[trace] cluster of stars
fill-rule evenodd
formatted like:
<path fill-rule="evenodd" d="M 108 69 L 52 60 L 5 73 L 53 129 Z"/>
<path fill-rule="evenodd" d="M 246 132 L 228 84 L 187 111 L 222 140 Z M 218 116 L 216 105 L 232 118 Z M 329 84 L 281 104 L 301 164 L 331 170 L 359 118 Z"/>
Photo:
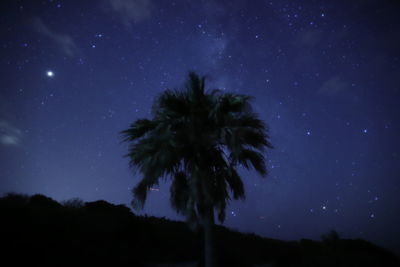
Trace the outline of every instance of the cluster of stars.
<path fill-rule="evenodd" d="M 305 220 L 314 220 L 323 226 L 332 225 L 349 230 L 339 219 L 346 215 L 350 220 L 359 214 L 367 223 L 376 224 L 388 216 L 384 215 L 382 206 L 389 197 L 371 185 L 385 187 L 397 172 L 398 151 L 394 139 L 386 138 L 398 129 L 396 115 L 394 78 L 386 79 L 389 75 L 382 70 L 398 71 L 398 56 L 380 32 L 391 32 L 380 24 L 384 22 L 363 16 L 358 8 L 338 3 L 327 5 L 293 1 L 254 1 L 250 5 L 244 1 L 233 2 L 227 5 L 220 1 L 211 1 L 217 8 L 212 10 L 201 1 L 183 6 L 173 0 L 171 9 L 153 0 L 153 7 L 142 14 L 121 12 L 108 5 L 110 16 L 105 16 L 104 7 L 81 5 L 77 16 L 75 4 L 61 5 L 58 0 L 41 1 L 42 9 L 33 15 L 30 1 L 23 0 L 15 4 L 16 14 L 11 15 L 2 47 L 4 54 L 14 55 L 4 59 L 3 70 L 17 71 L 20 79 L 16 82 L 4 74 L 5 82 L 18 96 L 18 100 L 11 98 L 8 102 L 26 106 L 25 110 L 35 110 L 28 116 L 13 110 L 6 112 L 20 118 L 14 124 L 28 137 L 39 141 L 27 149 L 37 154 L 36 162 L 53 162 L 52 169 L 63 178 L 64 169 L 55 166 L 69 166 L 81 176 L 89 176 L 88 180 L 75 181 L 77 194 L 92 198 L 84 189 L 91 178 L 106 181 L 113 169 L 118 177 L 124 177 L 133 183 L 139 181 L 124 169 L 121 146 L 117 145 L 116 134 L 135 119 L 149 116 L 152 98 L 168 87 L 179 87 L 187 70 L 194 70 L 207 76 L 207 85 L 231 92 L 241 92 L 255 97 L 256 111 L 270 127 L 271 142 L 277 148 L 267 153 L 269 175 L 265 183 L 250 181 L 243 175 L 247 196 L 246 205 L 253 207 L 242 213 L 234 200 L 226 213 L 235 222 L 247 223 L 249 214 L 256 214 L 253 218 L 264 226 L 277 214 L 280 221 L 272 228 L 290 230 L 294 212 L 288 212 L 283 216 L 268 205 L 281 201 L 292 210 L 295 202 Z M 99 135 L 107 153 L 92 153 L 94 161 L 81 167 L 89 156 L 63 158 L 48 151 L 60 151 L 72 154 L 76 151 L 89 151 L 98 147 L 91 138 L 94 134 Z M 23 37 L 14 29 L 25 27 L 20 22 L 29 17 L 39 17 L 41 22 Z M 111 185 L 92 183 L 90 192 L 105 193 L 108 186 L 111 192 L 118 192 L 117 182 L 110 180 Z M 28 155 L 22 172 L 30 177 L 41 176 L 28 168 L 32 156 Z M 71 24 L 64 27 L 65 20 L 49 15 L 60 11 L 71 16 Z M 157 188 L 150 188 L 157 200 L 164 191 Z M 312 233 L 305 225 L 298 233 L 306 237 Z M 25 77 L 35 77 L 38 83 L 32 85 Z M 261 203 L 259 209 L 254 208 L 252 197 Z M 60 131 L 43 133 L 39 129 L 56 129 Z M 192 7 L 199 11 L 199 16 L 191 16 Z M 333 82 L 324 90 L 319 90 L 329 81 Z M 36 66 L 40 73 L 28 73 Z M 260 227 L 255 232 L 265 234 L 264 228 Z M 269 194 L 267 186 L 274 188 L 274 194 Z M 131 202 L 128 193 L 122 201 Z M 357 25 L 354 21 L 365 21 L 365 25 Z M 37 128 L 31 127 L 32 121 L 38 122 Z M 67 129 L 76 129 L 76 137 Z M 121 181 L 124 193 L 128 187 Z M 0 117 L 0 124 L 9 118 Z M 371 54 L 379 60 L 369 60 Z M 175 213 L 167 209 L 167 216 Z M 67 146 L 59 140 L 68 140 Z"/>

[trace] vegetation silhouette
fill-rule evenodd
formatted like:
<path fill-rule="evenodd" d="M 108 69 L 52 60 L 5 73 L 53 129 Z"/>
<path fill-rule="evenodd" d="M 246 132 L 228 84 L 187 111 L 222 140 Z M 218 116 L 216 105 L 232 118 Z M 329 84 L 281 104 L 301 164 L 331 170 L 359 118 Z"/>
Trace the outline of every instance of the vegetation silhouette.
<path fill-rule="evenodd" d="M 133 190 L 134 198 L 134 207 L 143 207 L 148 191 L 164 177 L 171 178 L 172 182 L 170 192 L 172 207 L 178 212 L 185 215 L 192 225 L 201 225 L 204 235 L 204 262 L 206 267 L 215 267 L 214 211 L 217 213 L 219 221 L 223 222 L 225 218 L 225 209 L 231 197 L 235 199 L 244 199 L 245 195 L 243 183 L 237 169 L 241 167 L 248 169 L 252 168 L 262 176 L 267 174 L 263 153 L 268 148 L 272 148 L 269 139 L 267 127 L 252 110 L 249 95 L 226 93 L 217 89 L 205 91 L 205 76 L 201 77 L 190 71 L 184 90 L 166 90 L 155 100 L 152 110 L 152 119 L 138 119 L 126 130 L 122 132 L 125 141 L 130 143 L 128 157 L 133 168 L 142 174 L 142 179 Z"/>
<path fill-rule="evenodd" d="M 0 228 L 1 244 L 0 253 L 2 261 L 14 266 L 93 266 L 97 265 L 122 266 L 196 266 L 201 245 L 198 241 L 198 233 L 191 231 L 184 222 L 173 221 L 162 218 L 134 215 L 127 206 L 110 204 L 105 201 L 84 202 L 78 199 L 66 201 L 61 204 L 43 195 L 28 196 L 16 194 L 9 194 L 0 198 L 0 210 L 2 227 Z M 218 257 L 220 266 L 245 266 L 307 267 L 326 266 L 330 267 L 349 266 L 377 267 L 382 266 L 400 266 L 399 258 L 390 252 L 363 240 L 342 239 L 336 234 L 329 234 L 323 237 L 323 241 L 308 240 L 292 241 L 283 241 L 265 238 L 252 234 L 244 234 L 216 225 L 216 239 L 219 244 Z M 191 264 L 181 265 L 182 261 Z"/>

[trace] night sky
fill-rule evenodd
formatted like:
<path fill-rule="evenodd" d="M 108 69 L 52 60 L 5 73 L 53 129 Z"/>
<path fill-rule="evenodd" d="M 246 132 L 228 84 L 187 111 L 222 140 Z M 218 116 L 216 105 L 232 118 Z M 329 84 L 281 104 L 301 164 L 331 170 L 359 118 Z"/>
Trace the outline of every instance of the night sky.
<path fill-rule="evenodd" d="M 138 118 L 149 117 L 152 100 L 166 88 L 181 88 L 190 69 L 207 77 L 208 88 L 215 88 L 254 96 L 253 108 L 270 127 L 271 141 L 275 148 L 267 153 L 269 175 L 264 179 L 252 172 L 242 172 L 247 196 L 246 201 L 235 201 L 228 207 L 225 225 L 238 230 L 286 240 L 305 238 L 316 239 L 334 229 L 343 237 L 365 239 L 400 252 L 400 52 L 400 5 L 394 1 L 238 1 L 205 0 L 201 1 L 124 0 L 82 1 L 2 0 L 0 6 L 0 194 L 11 192 L 31 194 L 41 193 L 60 201 L 78 197 L 85 201 L 102 200 L 129 205 L 132 199 L 131 190 L 141 177 L 132 174 L 126 157 L 127 147 L 118 133 Z M 143 211 L 138 213 L 183 220 L 169 206 L 169 188 L 167 183 L 153 189 Z"/>

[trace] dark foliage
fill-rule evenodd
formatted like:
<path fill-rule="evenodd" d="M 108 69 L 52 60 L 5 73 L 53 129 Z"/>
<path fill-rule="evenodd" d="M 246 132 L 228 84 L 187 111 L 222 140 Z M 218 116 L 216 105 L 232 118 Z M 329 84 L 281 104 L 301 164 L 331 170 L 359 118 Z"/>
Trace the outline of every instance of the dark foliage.
<path fill-rule="evenodd" d="M 63 205 L 43 195 L 26 196 L 14 194 L 10 194 L 0 199 L 0 210 L 2 226 L 0 231 L 1 241 L 1 262 L 10 262 L 9 266 L 17 266 L 23 264 L 47 266 L 93 266 L 97 265 L 114 266 L 163 266 L 156 263 L 198 262 L 201 255 L 201 233 L 197 234 L 189 230 L 184 222 L 169 221 L 168 219 L 134 215 L 125 205 L 114 205 L 101 200 L 85 203 L 77 199 L 66 201 Z M 355 240 L 341 239 L 333 232 L 323 237 L 323 241 L 302 240 L 298 242 L 291 242 L 262 238 L 253 234 L 245 234 L 233 231 L 221 226 L 216 226 L 219 266 L 250 266 L 267 263 L 276 266 L 399 266 L 399 259 L 393 254 L 364 240 Z"/>
<path fill-rule="evenodd" d="M 238 169 L 242 167 L 249 170 L 254 169 L 262 176 L 268 174 L 264 159 L 264 152 L 272 147 L 269 139 L 268 128 L 252 109 L 249 95 L 226 93 L 218 89 L 207 90 L 205 84 L 206 78 L 190 71 L 184 88 L 180 90 L 167 89 L 158 96 L 153 103 L 151 119 L 138 119 L 130 125 L 128 129 L 121 132 L 124 141 L 129 142 L 128 155 L 130 165 L 134 170 L 140 172 L 141 179 L 133 190 L 134 199 L 132 203 L 134 208 L 142 208 L 147 197 L 147 192 L 163 178 L 171 178 L 171 204 L 176 211 L 187 216 L 188 221 L 195 224 L 207 219 L 205 213 L 211 214 L 210 210 L 217 213 L 219 222 L 223 222 L 225 218 L 225 210 L 231 199 L 245 199 L 245 191 Z M 211 222 L 214 224 L 214 215 Z"/>

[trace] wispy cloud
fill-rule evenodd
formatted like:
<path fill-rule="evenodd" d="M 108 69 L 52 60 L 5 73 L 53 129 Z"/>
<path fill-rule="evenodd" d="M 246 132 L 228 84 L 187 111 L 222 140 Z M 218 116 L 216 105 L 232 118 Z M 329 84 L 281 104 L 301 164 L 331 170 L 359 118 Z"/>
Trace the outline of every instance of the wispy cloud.
<path fill-rule="evenodd" d="M 338 76 L 333 76 L 322 84 L 322 85 L 317 92 L 317 93 L 325 95 L 330 95 L 328 96 L 334 95 L 347 89 L 348 85 L 348 83 Z"/>
<path fill-rule="evenodd" d="M 300 33 L 297 39 L 298 44 L 302 46 L 302 47 L 306 46 L 305 47 L 313 48 L 320 43 L 323 38 L 323 34 L 321 31 L 314 30 L 310 31 L 307 31 Z"/>
<path fill-rule="evenodd" d="M 32 21 L 33 21 L 33 26 L 35 30 L 36 31 L 44 36 L 48 38 L 61 48 L 62 52 L 71 57 L 76 55 L 79 51 L 79 50 L 75 42 L 71 36 L 67 34 L 57 32 L 51 29 L 45 24 L 43 20 L 37 17 L 34 17 Z"/>
<path fill-rule="evenodd" d="M 114 12 L 118 13 L 120 19 L 126 26 L 130 26 L 132 23 L 136 23 L 141 22 L 151 17 L 152 12 L 154 7 L 152 0 L 106 0 L 108 4 Z"/>
<path fill-rule="evenodd" d="M 207 1 L 202 1 L 204 11 L 204 15 L 206 16 L 208 21 L 215 22 L 216 17 L 217 18 L 226 15 L 226 9 L 222 3 L 218 1 L 214 0 L 205 0 Z"/>
<path fill-rule="evenodd" d="M 222 36 L 223 37 L 218 37 L 208 40 L 204 40 L 205 43 L 203 53 L 206 60 L 212 63 L 212 65 L 216 65 L 220 60 L 224 53 L 228 44 L 228 40 L 226 37 Z"/>
<path fill-rule="evenodd" d="M 7 121 L 1 120 L 0 123 L 0 144 L 6 146 L 18 146 L 20 143 L 22 136 L 22 131 L 9 123 Z"/>

